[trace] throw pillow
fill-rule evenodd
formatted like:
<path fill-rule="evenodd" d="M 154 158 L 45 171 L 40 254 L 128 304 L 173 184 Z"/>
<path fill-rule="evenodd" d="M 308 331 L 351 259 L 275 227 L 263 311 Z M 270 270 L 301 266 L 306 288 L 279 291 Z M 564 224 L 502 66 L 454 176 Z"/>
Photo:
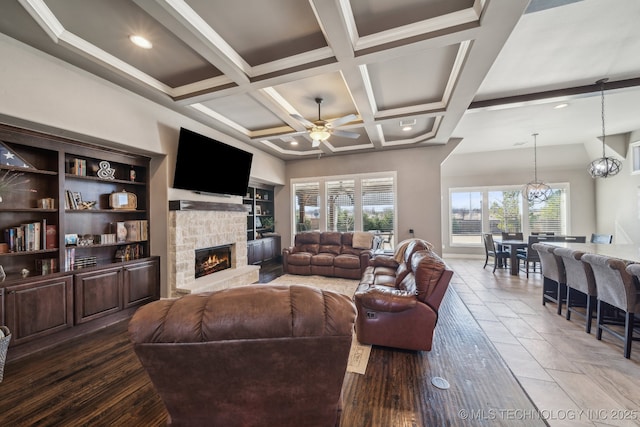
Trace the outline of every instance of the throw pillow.
<path fill-rule="evenodd" d="M 352 247 L 360 249 L 370 249 L 372 246 L 373 234 L 368 232 L 354 232 L 353 236 L 353 240 Z"/>

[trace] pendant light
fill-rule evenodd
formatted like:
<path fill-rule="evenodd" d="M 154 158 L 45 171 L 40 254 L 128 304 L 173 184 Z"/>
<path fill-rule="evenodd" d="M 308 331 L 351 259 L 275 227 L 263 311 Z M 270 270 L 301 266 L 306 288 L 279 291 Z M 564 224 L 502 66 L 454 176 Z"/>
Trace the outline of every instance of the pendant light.
<path fill-rule="evenodd" d="M 604 101 L 604 84 L 608 79 L 604 78 L 595 83 L 600 84 L 601 90 L 601 107 L 602 129 L 602 157 L 591 162 L 588 167 L 588 171 L 592 178 L 606 178 L 612 176 L 614 176 L 620 172 L 622 166 L 620 161 L 612 157 L 606 157 L 605 150 L 605 124 Z"/>
<path fill-rule="evenodd" d="M 552 192 L 551 188 L 546 184 L 538 180 L 537 175 L 537 132 L 532 135 L 534 138 L 534 180 L 526 184 L 524 188 L 525 197 L 526 196 L 528 201 L 534 203 L 538 203 L 546 201 L 551 196 Z"/>

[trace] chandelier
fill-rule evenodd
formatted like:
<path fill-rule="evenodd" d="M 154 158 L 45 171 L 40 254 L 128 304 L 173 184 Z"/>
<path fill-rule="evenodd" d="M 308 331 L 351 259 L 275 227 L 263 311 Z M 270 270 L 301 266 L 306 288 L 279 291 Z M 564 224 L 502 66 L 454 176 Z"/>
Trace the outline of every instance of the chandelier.
<path fill-rule="evenodd" d="M 546 201 L 550 197 L 552 193 L 552 189 L 546 184 L 538 180 L 537 175 L 537 132 L 532 135 L 534 138 L 534 180 L 526 184 L 524 188 L 524 192 L 526 196 L 528 201 L 534 203 L 538 203 Z"/>
<path fill-rule="evenodd" d="M 606 157 L 605 150 L 605 124 L 604 101 L 604 84 L 608 79 L 604 78 L 595 83 L 600 84 L 601 92 L 601 108 L 602 130 L 602 157 L 591 162 L 588 167 L 588 171 L 592 178 L 606 178 L 610 176 L 614 176 L 620 172 L 622 166 L 620 161 L 612 157 Z"/>

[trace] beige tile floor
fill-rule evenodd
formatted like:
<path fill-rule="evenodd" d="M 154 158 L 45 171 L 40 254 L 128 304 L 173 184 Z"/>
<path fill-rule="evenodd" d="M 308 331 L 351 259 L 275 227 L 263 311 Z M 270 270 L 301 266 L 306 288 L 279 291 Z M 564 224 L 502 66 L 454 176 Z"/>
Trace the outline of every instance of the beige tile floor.
<path fill-rule="evenodd" d="M 521 414 L 514 408 L 503 408 L 505 416 L 520 419 L 533 416 L 543 416 L 551 426 L 640 426 L 640 342 L 633 342 L 631 360 L 623 357 L 622 342 L 605 332 L 600 342 L 595 337 L 595 326 L 589 335 L 584 330 L 584 321 L 577 315 L 567 322 L 564 310 L 561 317 L 556 314 L 557 305 L 550 303 L 542 306 L 542 278 L 539 273 L 531 274 L 528 280 L 524 272 L 512 277 L 507 270 L 496 270 L 494 275 L 490 266 L 483 269 L 484 260 L 444 257 L 455 273 L 451 284 L 503 358 L 519 382 L 538 408 L 540 414 Z"/>

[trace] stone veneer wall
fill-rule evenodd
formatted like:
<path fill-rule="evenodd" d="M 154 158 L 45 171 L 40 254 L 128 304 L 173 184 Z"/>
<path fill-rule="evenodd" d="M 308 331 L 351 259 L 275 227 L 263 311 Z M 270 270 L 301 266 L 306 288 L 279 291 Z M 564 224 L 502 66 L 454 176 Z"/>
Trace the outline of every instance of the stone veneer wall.
<path fill-rule="evenodd" d="M 248 266 L 247 251 L 247 243 L 246 212 L 210 210 L 171 210 L 169 214 L 169 244 L 169 277 L 171 297 L 175 297 L 189 293 L 203 292 L 252 283 L 258 280 L 259 266 Z M 195 249 L 217 246 L 232 244 L 232 268 L 195 279 Z"/>

